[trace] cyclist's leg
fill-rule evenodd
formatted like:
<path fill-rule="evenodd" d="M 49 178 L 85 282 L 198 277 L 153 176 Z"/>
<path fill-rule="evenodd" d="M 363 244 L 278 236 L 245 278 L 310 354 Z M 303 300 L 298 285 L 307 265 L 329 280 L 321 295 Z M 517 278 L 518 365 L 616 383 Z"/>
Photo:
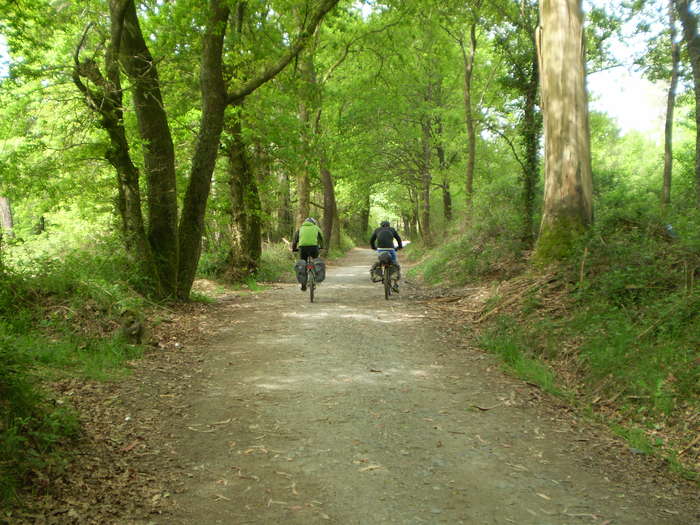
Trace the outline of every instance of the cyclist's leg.
<path fill-rule="evenodd" d="M 397 250 L 391 250 L 390 253 L 392 257 L 392 261 L 394 266 L 391 273 L 392 281 L 392 288 L 394 292 L 399 292 L 398 283 L 401 277 L 400 274 L 400 266 L 398 262 Z"/>

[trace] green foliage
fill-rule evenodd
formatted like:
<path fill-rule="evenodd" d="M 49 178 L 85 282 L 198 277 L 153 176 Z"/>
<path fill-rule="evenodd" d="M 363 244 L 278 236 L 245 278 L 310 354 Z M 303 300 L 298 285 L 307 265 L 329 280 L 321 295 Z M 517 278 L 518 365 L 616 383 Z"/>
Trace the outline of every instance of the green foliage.
<path fill-rule="evenodd" d="M 120 314 L 126 309 L 137 311 L 145 307 L 144 299 L 133 291 L 138 282 L 116 241 L 104 233 L 88 228 L 78 219 L 69 220 L 65 215 L 63 229 L 55 222 L 55 230 L 6 247 L 7 268 L 0 276 L 0 477 L 0 498 L 9 498 L 17 486 L 35 472 L 52 472 L 61 467 L 65 440 L 77 432 L 77 420 L 69 409 L 53 405 L 39 384 L 41 380 L 75 375 L 90 379 L 105 380 L 124 372 L 124 362 L 138 357 L 143 349 L 123 341 L 119 330 Z"/>
<path fill-rule="evenodd" d="M 426 253 L 425 257 L 409 273 L 420 276 L 429 284 L 448 284 L 462 285 L 476 280 L 496 278 L 505 278 L 523 269 L 523 244 L 519 237 L 520 229 L 520 218 L 517 211 L 503 202 L 489 199 L 474 212 L 472 227 L 463 232 L 455 234 L 436 249 Z M 412 242 L 409 249 L 412 258 L 416 258 L 425 248 Z"/>
<path fill-rule="evenodd" d="M 32 362 L 31 357 L 17 347 L 12 337 L 0 332 L 0 504 L 12 499 L 18 486 L 38 470 L 56 470 L 61 468 L 63 463 L 61 455 L 57 453 L 58 447 L 65 445 L 69 439 L 78 433 L 78 421 L 74 414 L 67 408 L 53 406 L 48 398 L 37 385 L 35 375 L 31 373 Z"/>
<path fill-rule="evenodd" d="M 278 243 L 265 245 L 262 254 L 260 266 L 255 275 L 255 280 L 259 282 L 290 282 L 294 280 L 293 275 L 293 266 L 294 256 L 287 245 L 283 243 Z"/>

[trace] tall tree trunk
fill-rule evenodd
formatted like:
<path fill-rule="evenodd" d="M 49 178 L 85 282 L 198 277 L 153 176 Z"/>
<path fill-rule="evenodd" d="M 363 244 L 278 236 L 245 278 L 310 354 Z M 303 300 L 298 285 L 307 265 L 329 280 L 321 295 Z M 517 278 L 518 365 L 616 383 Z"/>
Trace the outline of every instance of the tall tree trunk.
<path fill-rule="evenodd" d="M 294 231 L 294 218 L 291 209 L 291 201 L 290 190 L 291 192 L 290 178 L 288 172 L 284 171 L 280 174 L 279 182 L 277 219 L 278 233 L 280 237 L 291 241 Z"/>
<path fill-rule="evenodd" d="M 684 38 L 691 64 L 693 75 L 693 79 L 695 102 L 696 137 L 695 166 L 695 172 L 697 203 L 700 207 L 700 35 L 698 32 L 698 14 L 691 9 L 691 0 L 676 0 L 678 8 L 679 17 L 683 26 Z"/>
<path fill-rule="evenodd" d="M 362 199 L 361 208 L 358 214 L 358 222 L 357 226 L 358 230 L 358 235 L 364 240 L 368 240 L 369 225 L 369 221 L 371 202 L 371 196 L 368 191 Z"/>
<path fill-rule="evenodd" d="M 12 210 L 9 198 L 0 195 L 0 236 L 8 238 L 14 238 L 14 227 Z"/>
<path fill-rule="evenodd" d="M 236 280 L 251 274 L 257 270 L 260 261 L 262 240 L 261 235 L 261 206 L 257 181 L 251 169 L 242 135 L 242 127 L 240 111 L 236 111 L 228 125 L 228 133 L 229 137 L 225 146 L 228 158 L 228 168 L 231 205 L 231 243 L 228 261 L 230 276 Z"/>
<path fill-rule="evenodd" d="M 124 26 L 124 3 L 118 11 L 115 4 L 111 6 L 113 14 L 110 20 L 110 41 L 105 54 L 106 79 L 93 59 L 80 60 L 79 55 L 86 36 L 85 34 L 74 55 L 73 81 L 85 97 L 86 104 L 100 115 L 100 126 L 107 131 L 109 138 L 109 146 L 105 153 L 105 159 L 115 168 L 118 193 L 117 207 L 122 223 L 122 232 L 127 256 L 132 260 L 147 284 L 148 291 L 158 297 L 166 296 L 156 265 L 152 248 L 146 233 L 142 211 L 138 169 L 134 164 L 130 155 L 128 140 L 124 126 L 123 99 L 119 58 Z M 83 83 L 83 79 L 89 80 L 94 87 L 89 87 Z"/>
<path fill-rule="evenodd" d="M 135 2 L 128 1 L 123 12 L 123 26 L 119 58 L 131 82 L 136 115 L 143 146 L 144 167 L 148 186 L 148 238 L 154 254 L 156 267 L 163 292 L 167 297 L 176 295 L 178 272 L 177 200 L 175 169 L 175 155 L 166 112 L 164 107 L 157 70 L 142 33 L 136 11 Z M 110 4 L 112 19 L 118 20 L 122 3 L 112 0 Z"/>
<path fill-rule="evenodd" d="M 440 172 L 443 208 L 443 215 L 445 223 L 448 224 L 452 219 L 452 200 L 449 183 L 449 176 L 447 168 L 447 162 L 445 150 L 443 143 L 443 128 L 441 120 L 438 118 L 436 121 L 437 135 L 436 152 L 438 159 L 439 172 Z"/>
<path fill-rule="evenodd" d="M 333 232 L 335 221 L 337 215 L 335 191 L 333 180 L 328 164 L 328 160 L 324 152 L 320 153 L 320 172 L 323 191 L 324 212 L 323 219 L 323 234 L 326 245 L 326 249 L 330 250 L 332 243 Z"/>
<path fill-rule="evenodd" d="M 534 53 L 527 90 L 525 94 L 523 138 L 525 152 L 523 182 L 523 202 L 524 210 L 523 243 L 530 248 L 534 242 L 534 215 L 535 191 L 539 175 L 539 151 L 542 132 L 542 115 L 536 109 L 539 81 L 539 71 L 536 53 Z"/>
<path fill-rule="evenodd" d="M 463 79 L 463 97 L 468 144 L 466 169 L 465 180 L 465 192 L 467 211 L 470 212 L 472 206 L 473 194 L 473 185 L 475 164 L 476 148 L 476 137 L 477 133 L 473 115 L 472 98 L 472 83 L 477 44 L 476 31 L 476 22 L 472 22 L 470 26 L 469 35 L 469 49 L 467 50 L 463 39 L 459 41 L 462 54 L 464 68 Z"/>
<path fill-rule="evenodd" d="M 672 169 L 673 160 L 672 151 L 673 129 L 673 121 L 680 57 L 680 47 L 676 41 L 676 9 L 674 0 L 669 0 L 669 22 L 672 66 L 670 83 L 667 98 L 666 118 L 665 122 L 664 145 L 664 163 L 663 182 L 661 198 L 662 207 L 667 207 L 671 201 Z"/>
<path fill-rule="evenodd" d="M 580 0 L 542 0 L 540 4 L 540 26 L 538 30 L 538 51 L 542 88 L 542 102 L 545 136 L 545 182 L 543 216 L 536 251 L 536 259 L 542 262 L 557 260 L 566 256 L 570 253 L 574 243 L 592 222 L 592 182 L 587 98 L 585 84 L 583 15 Z"/>
<path fill-rule="evenodd" d="M 432 179 L 430 166 L 431 154 L 431 146 L 430 142 L 431 136 L 431 130 L 429 118 L 427 116 L 422 119 L 421 126 L 421 140 L 422 148 L 421 171 L 421 224 L 422 228 L 421 232 L 423 243 L 427 246 L 432 246 L 430 216 L 430 194 Z"/>
<path fill-rule="evenodd" d="M 330 247 L 333 249 L 341 249 L 341 231 L 340 220 L 337 203 L 335 203 L 334 208 L 334 215 L 333 224 L 330 241 Z"/>
<path fill-rule="evenodd" d="M 310 195 L 311 191 L 310 172 L 315 164 L 312 160 L 313 150 L 312 142 L 313 138 L 312 117 L 315 113 L 315 85 L 316 81 L 313 60 L 313 50 L 309 50 L 300 56 L 298 67 L 303 84 L 300 95 L 299 110 L 299 116 L 302 127 L 302 132 L 301 140 L 303 148 L 303 167 L 297 176 L 297 189 L 298 201 L 297 228 L 310 214 Z"/>

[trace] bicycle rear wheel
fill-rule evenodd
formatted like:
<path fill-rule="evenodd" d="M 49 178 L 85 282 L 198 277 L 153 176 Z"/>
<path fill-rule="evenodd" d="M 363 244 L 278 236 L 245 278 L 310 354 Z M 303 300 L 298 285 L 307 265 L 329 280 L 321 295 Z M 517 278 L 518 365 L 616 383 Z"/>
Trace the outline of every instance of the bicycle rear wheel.
<path fill-rule="evenodd" d="M 391 294 L 391 282 L 389 274 L 389 267 L 385 266 L 383 270 L 383 282 L 385 299 L 388 300 Z"/>

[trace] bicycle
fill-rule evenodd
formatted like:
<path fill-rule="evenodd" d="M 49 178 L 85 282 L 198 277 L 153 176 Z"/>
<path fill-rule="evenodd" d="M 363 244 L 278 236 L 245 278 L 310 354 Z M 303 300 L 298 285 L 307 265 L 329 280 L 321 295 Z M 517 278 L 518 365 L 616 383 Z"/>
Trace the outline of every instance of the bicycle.
<path fill-rule="evenodd" d="M 306 274 L 307 278 L 306 283 L 307 288 L 309 291 L 310 302 L 313 303 L 315 295 L 316 275 L 314 262 L 312 257 L 310 256 L 306 258 Z"/>
<path fill-rule="evenodd" d="M 380 252 L 378 256 L 379 268 L 382 274 L 382 278 L 381 280 L 383 284 L 385 299 L 388 300 L 391 295 L 392 291 L 398 291 L 394 288 L 397 284 L 392 285 L 392 278 L 394 271 L 398 271 L 389 252 Z"/>

